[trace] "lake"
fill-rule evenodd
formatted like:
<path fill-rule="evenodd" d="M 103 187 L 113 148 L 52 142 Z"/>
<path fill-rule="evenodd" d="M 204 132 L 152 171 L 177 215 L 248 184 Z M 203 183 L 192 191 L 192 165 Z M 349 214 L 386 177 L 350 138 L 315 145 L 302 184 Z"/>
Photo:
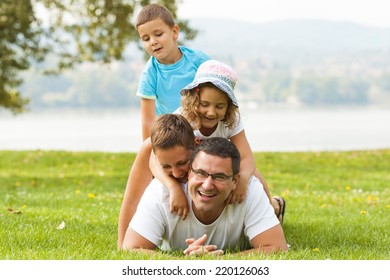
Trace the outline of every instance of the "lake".
<path fill-rule="evenodd" d="M 245 131 L 253 151 L 315 151 L 338 150 L 354 150 L 390 148 L 390 110 L 374 108 L 301 109 L 271 108 L 242 110 L 242 117 L 245 124 Z M 7 113 L 0 114 L 0 150 L 33 150 L 37 149 L 48 150 L 125 152 L 136 152 L 141 143 L 140 111 L 136 110 L 95 111 L 91 110 L 84 111 L 80 110 L 60 110 L 55 111 L 29 112 L 21 115 L 13 116 Z"/>

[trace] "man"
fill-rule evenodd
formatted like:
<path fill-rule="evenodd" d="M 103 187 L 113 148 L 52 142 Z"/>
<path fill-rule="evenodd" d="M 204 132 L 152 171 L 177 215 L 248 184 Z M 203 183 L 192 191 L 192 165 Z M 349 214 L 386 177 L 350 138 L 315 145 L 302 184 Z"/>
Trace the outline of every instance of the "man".
<path fill-rule="evenodd" d="M 128 250 L 141 249 L 154 250 L 157 246 L 164 250 L 184 250 L 183 254 L 222 254 L 225 250 L 267 253 L 275 251 L 287 251 L 287 246 L 282 228 L 277 219 L 259 180 L 254 177 L 250 180 L 246 197 L 243 203 L 227 205 L 226 200 L 229 195 L 235 188 L 239 179 L 240 155 L 236 147 L 229 140 L 222 138 L 212 138 L 202 142 L 192 155 L 189 166 L 185 167 L 189 155 L 179 152 L 180 146 L 175 146 L 155 152 L 159 162 L 163 167 L 167 167 L 167 174 L 175 169 L 180 169 L 183 176 L 189 171 L 188 182 L 181 185 L 186 194 L 190 208 L 187 219 L 183 221 L 180 217 L 169 210 L 169 192 L 158 180 L 154 179 L 144 193 L 127 231 L 122 248 Z M 183 160 L 177 160 L 182 156 Z"/>

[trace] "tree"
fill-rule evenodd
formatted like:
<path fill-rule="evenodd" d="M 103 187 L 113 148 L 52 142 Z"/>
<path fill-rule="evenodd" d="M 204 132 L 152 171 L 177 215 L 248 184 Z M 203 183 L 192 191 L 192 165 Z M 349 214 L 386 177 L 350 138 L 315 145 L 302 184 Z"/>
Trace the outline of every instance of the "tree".
<path fill-rule="evenodd" d="M 1 0 L 0 5 L 0 106 L 10 110 L 15 113 L 23 112 L 30 100 L 23 98 L 18 88 L 23 81 L 20 77 L 21 72 L 30 68 L 33 64 L 43 62 L 48 55 L 56 57 L 56 65 L 50 69 L 45 69 L 45 74 L 54 74 L 83 62 L 97 62 L 108 63 L 114 60 L 121 60 L 126 48 L 130 43 L 138 41 L 138 35 L 131 20 L 141 7 L 153 2 L 159 2 L 168 8 L 176 19 L 177 3 L 181 0 L 164 0 L 158 1 L 138 0 Z M 184 41 L 193 39 L 196 35 L 196 31 L 189 27 L 187 21 L 176 20 L 184 36 Z M 44 17 L 37 15 L 43 11 Z"/>

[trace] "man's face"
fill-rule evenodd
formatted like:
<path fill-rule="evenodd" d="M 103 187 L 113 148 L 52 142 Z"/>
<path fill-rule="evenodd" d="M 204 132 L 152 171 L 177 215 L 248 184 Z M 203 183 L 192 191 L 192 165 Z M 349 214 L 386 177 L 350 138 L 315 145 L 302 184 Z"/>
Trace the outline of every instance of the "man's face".
<path fill-rule="evenodd" d="M 193 150 L 188 150 L 182 146 L 176 146 L 166 150 L 157 149 L 155 152 L 156 157 L 158 162 L 168 176 L 172 177 L 181 183 L 184 183 L 188 181 L 189 163 Z"/>
<path fill-rule="evenodd" d="M 231 158 L 222 158 L 217 156 L 209 155 L 203 152 L 199 152 L 194 160 L 192 164 L 192 169 L 190 173 L 188 186 L 193 202 L 193 209 L 195 214 L 200 221 L 206 223 L 213 222 L 222 212 L 225 206 L 225 201 L 229 195 L 235 188 L 237 184 L 238 176 L 231 176 L 233 175 Z M 212 174 L 214 178 L 208 175 Z"/>

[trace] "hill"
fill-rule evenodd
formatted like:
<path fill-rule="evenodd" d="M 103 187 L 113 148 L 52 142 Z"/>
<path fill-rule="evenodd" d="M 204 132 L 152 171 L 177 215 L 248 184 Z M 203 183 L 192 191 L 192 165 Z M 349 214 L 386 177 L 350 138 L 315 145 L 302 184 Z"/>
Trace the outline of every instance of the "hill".
<path fill-rule="evenodd" d="M 384 50 L 390 50 L 390 29 L 369 27 L 360 25 L 350 22 L 344 22 L 317 20 L 292 20 L 278 21 L 261 24 L 219 19 L 204 18 L 190 20 L 192 26 L 200 32 L 197 37 L 190 45 L 213 52 L 215 51 L 222 52 L 226 55 L 233 55 L 237 57 L 262 51 L 273 52 L 282 49 L 291 49 L 305 51 L 323 51 L 328 52 L 351 51 Z"/>

